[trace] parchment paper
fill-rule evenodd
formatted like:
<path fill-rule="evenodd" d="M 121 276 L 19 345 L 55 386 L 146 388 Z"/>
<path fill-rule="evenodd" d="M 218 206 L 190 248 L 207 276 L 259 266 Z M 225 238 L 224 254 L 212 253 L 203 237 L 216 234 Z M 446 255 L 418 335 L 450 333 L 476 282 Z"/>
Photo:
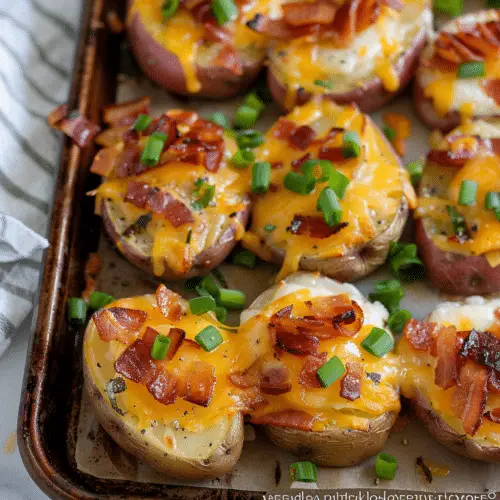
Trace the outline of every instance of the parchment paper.
<path fill-rule="evenodd" d="M 500 491 L 500 466 L 470 460 L 454 454 L 434 441 L 419 422 L 412 421 L 401 431 L 392 433 L 384 450 L 398 458 L 399 466 L 395 481 L 375 483 L 373 474 L 374 458 L 358 466 L 344 469 L 320 468 L 317 485 L 321 489 L 368 488 L 445 492 L 483 493 Z M 165 477 L 124 452 L 108 437 L 98 424 L 85 396 L 82 401 L 75 458 L 79 469 L 83 472 L 102 478 L 171 484 L 194 484 Z M 245 428 L 245 443 L 241 458 L 232 473 L 217 479 L 195 483 L 208 487 L 266 491 L 280 487 L 303 487 L 303 483 L 291 484 L 287 467 L 297 459 L 269 442 L 261 431 L 247 424 Z M 123 297 L 151 293 L 157 287 L 157 281 L 131 265 L 113 249 L 104 234 L 101 239 L 99 251 L 103 264 L 96 288 L 118 297 Z M 134 80 L 123 78 L 119 86 L 118 101 L 128 100 L 144 95 L 152 95 L 153 114 L 172 108 L 185 108 L 197 110 L 203 117 L 217 111 L 222 111 L 231 117 L 242 98 L 223 103 L 175 98 L 164 91 L 154 87 L 144 79 Z M 254 271 L 228 264 L 220 266 L 230 286 L 244 290 L 247 295 L 247 305 L 271 284 L 277 269 L 262 262 Z M 407 162 L 426 155 L 429 132 L 416 118 L 411 101 L 409 91 L 372 117 L 380 124 L 382 111 L 392 111 L 404 114 L 412 119 L 412 134 L 407 143 Z M 416 318 L 423 319 L 439 301 L 450 297 L 442 297 L 424 281 L 407 286 L 402 306 L 410 310 Z M 447 477 L 437 477 L 429 484 L 414 463 L 419 455 L 451 469 Z M 384 268 L 356 284 L 365 295 L 371 290 L 374 281 L 390 277 Z M 280 114 L 276 107 L 269 105 L 258 124 L 265 131 Z M 178 283 L 166 284 L 187 296 Z M 406 227 L 406 239 L 411 239 L 412 227 Z M 238 321 L 233 312 L 232 322 Z M 468 11 L 473 8 L 470 1 Z"/>

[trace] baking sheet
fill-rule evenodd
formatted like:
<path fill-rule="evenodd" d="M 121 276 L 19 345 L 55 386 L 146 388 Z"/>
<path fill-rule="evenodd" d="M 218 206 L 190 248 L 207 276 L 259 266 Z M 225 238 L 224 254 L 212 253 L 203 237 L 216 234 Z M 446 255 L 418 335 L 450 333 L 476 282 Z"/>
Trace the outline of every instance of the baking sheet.
<path fill-rule="evenodd" d="M 354 467 L 341 469 L 319 468 L 317 487 L 323 489 L 365 488 L 442 492 L 486 493 L 500 491 L 500 470 L 497 466 L 470 460 L 454 454 L 434 441 L 417 421 L 412 421 L 402 430 L 391 434 L 385 450 L 398 458 L 399 466 L 395 481 L 375 483 L 373 474 L 374 458 Z M 79 470 L 103 479 L 118 479 L 165 484 L 194 484 L 165 477 L 121 450 L 105 433 L 98 424 L 88 402 L 84 397 L 81 405 L 75 459 Z M 269 491 L 277 488 L 304 487 L 302 483 L 290 483 L 287 467 L 297 459 L 270 443 L 260 431 L 247 424 L 245 442 L 241 458 L 232 473 L 216 479 L 195 483 L 201 486 L 256 491 Z M 103 266 L 98 278 L 97 288 L 119 298 L 153 292 L 158 282 L 130 264 L 114 250 L 106 237 L 102 234 L 99 251 Z M 153 115 L 174 108 L 194 109 L 204 116 L 220 110 L 231 117 L 242 98 L 224 102 L 216 102 L 181 99 L 172 96 L 143 79 L 136 80 L 121 78 L 117 98 L 118 102 L 148 95 L 152 97 Z M 228 264 L 220 266 L 231 288 L 242 289 L 247 295 L 247 305 L 273 282 L 277 268 L 261 262 L 254 271 Z M 407 143 L 407 153 L 404 163 L 425 156 L 428 146 L 429 131 L 419 122 L 414 113 L 409 92 L 372 116 L 380 125 L 382 112 L 391 111 L 405 114 L 412 120 L 412 134 Z M 449 298 L 441 296 L 424 281 L 407 285 L 402 306 L 411 311 L 415 318 L 422 319 L 433 310 L 437 302 Z M 448 476 L 435 478 L 430 485 L 415 465 L 416 458 L 420 455 L 450 469 Z M 386 269 L 380 269 L 368 278 L 355 284 L 365 295 L 372 289 L 374 281 L 390 277 Z M 260 129 L 266 130 L 280 114 L 275 105 L 269 105 L 258 123 Z M 181 284 L 167 283 L 169 287 L 187 295 Z M 406 240 L 412 236 L 411 226 L 405 229 Z M 232 322 L 237 321 L 233 312 Z M 468 10 L 474 8 L 471 1 Z"/>

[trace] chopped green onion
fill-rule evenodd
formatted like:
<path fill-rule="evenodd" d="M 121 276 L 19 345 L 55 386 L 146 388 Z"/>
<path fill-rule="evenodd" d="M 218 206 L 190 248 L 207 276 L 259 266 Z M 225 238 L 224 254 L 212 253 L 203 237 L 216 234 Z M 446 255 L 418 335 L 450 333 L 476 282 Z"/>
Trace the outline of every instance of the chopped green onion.
<path fill-rule="evenodd" d="M 461 14 L 463 10 L 463 0 L 434 0 L 433 4 L 433 8 L 438 11 L 452 16 L 457 16 Z"/>
<path fill-rule="evenodd" d="M 233 263 L 239 265 L 252 269 L 255 268 L 256 262 L 256 255 L 248 250 L 241 250 L 233 255 L 232 260 Z"/>
<path fill-rule="evenodd" d="M 498 208 L 494 208 L 493 211 L 497 220 L 500 221 L 500 207 L 496 207 Z"/>
<path fill-rule="evenodd" d="M 380 479 L 389 480 L 394 480 L 395 476 L 398 465 L 397 459 L 393 456 L 383 452 L 378 454 L 376 458 L 375 471 L 376 477 Z"/>
<path fill-rule="evenodd" d="M 117 299 L 110 295 L 103 292 L 95 291 L 91 294 L 88 305 L 91 309 L 96 310 L 100 309 L 104 307 Z"/>
<path fill-rule="evenodd" d="M 221 323 L 225 323 L 227 319 L 227 316 L 228 312 L 226 308 L 221 306 L 217 306 L 215 309 L 215 313 L 217 320 Z"/>
<path fill-rule="evenodd" d="M 220 345 L 224 341 L 218 329 L 211 325 L 201 330 L 195 337 L 194 339 L 205 351 L 210 352 Z"/>
<path fill-rule="evenodd" d="M 198 294 L 199 296 L 204 297 L 211 297 L 211 294 L 205 289 L 201 287 L 201 285 L 197 286 L 195 286 L 195 290 Z"/>
<path fill-rule="evenodd" d="M 425 274 L 425 268 L 422 262 L 417 255 L 417 246 L 413 244 L 398 243 L 392 242 L 391 245 L 389 260 L 389 266 L 394 275 L 401 280 L 412 281 L 423 278 Z"/>
<path fill-rule="evenodd" d="M 226 129 L 229 128 L 229 122 L 227 118 L 224 113 L 220 112 L 215 112 L 207 119 L 210 121 Z"/>
<path fill-rule="evenodd" d="M 470 206 L 475 205 L 477 193 L 478 186 L 477 182 L 469 180 L 462 180 L 460 187 L 459 197 L 458 201 L 460 205 L 465 206 Z"/>
<path fill-rule="evenodd" d="M 472 62 L 467 62 L 460 64 L 458 68 L 457 73 L 458 78 L 466 79 L 473 78 L 477 78 L 485 76 L 485 63 L 481 61 L 470 61 Z"/>
<path fill-rule="evenodd" d="M 392 142 L 396 137 L 396 132 L 394 128 L 387 126 L 386 125 L 383 129 L 384 134 L 388 140 Z"/>
<path fill-rule="evenodd" d="M 334 170 L 331 175 L 328 181 L 329 187 L 334 190 L 337 195 L 339 199 L 343 199 L 345 195 L 346 190 L 350 182 L 348 178 L 340 172 L 336 170 Z"/>
<path fill-rule="evenodd" d="M 77 326 L 81 326 L 85 324 L 87 313 L 87 303 L 81 298 L 68 298 L 68 318 L 71 325 Z"/>
<path fill-rule="evenodd" d="M 210 275 L 208 275 L 203 278 L 200 283 L 200 287 L 205 290 L 213 297 L 217 295 L 219 288 L 218 284 L 215 281 Z"/>
<path fill-rule="evenodd" d="M 315 182 L 324 182 L 328 181 L 331 177 L 334 171 L 333 165 L 330 161 L 326 160 L 307 160 L 302 164 L 301 169 L 305 176 Z M 320 176 L 315 175 L 320 172 L 322 172 Z"/>
<path fill-rule="evenodd" d="M 164 19 L 167 20 L 171 18 L 175 13 L 177 10 L 179 6 L 179 0 L 167 0 L 165 1 L 164 1 L 161 8 L 161 12 Z"/>
<path fill-rule="evenodd" d="M 369 298 L 371 302 L 380 301 L 388 310 L 391 313 L 398 309 L 401 301 L 405 294 L 405 292 L 399 280 L 391 279 L 389 280 L 384 280 L 376 282 L 375 287 L 375 291 L 369 294 Z"/>
<path fill-rule="evenodd" d="M 259 146 L 264 143 L 265 138 L 263 133 L 258 131 L 252 130 L 244 130 L 246 131 L 239 132 L 236 139 L 239 148 L 244 149 L 248 148 L 253 149 Z"/>
<path fill-rule="evenodd" d="M 310 193 L 314 188 L 314 181 L 313 181 L 305 175 L 301 174 L 297 172 L 288 172 L 284 178 L 284 185 L 287 189 L 291 191 L 299 194 L 306 195 Z"/>
<path fill-rule="evenodd" d="M 251 191 L 255 193 L 262 194 L 266 192 L 269 188 L 271 176 L 271 167 L 270 163 L 266 162 L 255 162 L 252 168 L 252 174 Z"/>
<path fill-rule="evenodd" d="M 317 79 L 313 81 L 315 85 L 323 87 L 328 89 L 332 89 L 333 88 L 333 84 L 330 81 L 326 80 Z"/>
<path fill-rule="evenodd" d="M 322 387 L 328 387 L 342 376 L 345 372 L 345 368 L 342 362 L 338 356 L 334 356 L 325 363 L 317 370 L 316 374 L 317 378 L 320 383 Z"/>
<path fill-rule="evenodd" d="M 388 319 L 388 325 L 392 332 L 398 334 L 402 332 L 407 321 L 412 318 L 411 314 L 408 310 L 403 309 L 392 312 Z"/>
<path fill-rule="evenodd" d="M 207 207 L 214 197 L 215 195 L 215 185 L 211 185 L 204 182 L 195 192 L 197 196 L 195 201 L 192 204 L 193 209 L 197 210 L 201 210 Z"/>
<path fill-rule="evenodd" d="M 354 158 L 359 157 L 361 150 L 360 139 L 358 134 L 354 131 L 349 131 L 343 134 L 342 154 L 343 158 Z"/>
<path fill-rule="evenodd" d="M 218 305 L 226 307 L 228 309 L 234 309 L 236 310 L 243 309 L 245 305 L 246 297 L 244 293 L 239 290 L 236 290 L 224 288 L 219 288 L 217 296 L 217 301 Z"/>
<path fill-rule="evenodd" d="M 243 104 L 258 111 L 259 115 L 264 111 L 265 107 L 265 102 L 258 96 L 257 92 L 253 91 L 246 95 L 245 100 L 244 98 Z"/>
<path fill-rule="evenodd" d="M 292 481 L 309 482 L 317 482 L 317 468 L 315 464 L 309 461 L 302 461 L 291 464 L 289 469 L 290 475 Z"/>
<path fill-rule="evenodd" d="M 340 222 L 342 217 L 342 209 L 339 203 L 337 195 L 333 189 L 327 187 L 321 192 L 317 202 L 317 210 L 322 212 L 325 222 L 331 227 Z"/>
<path fill-rule="evenodd" d="M 418 185 L 422 176 L 424 167 L 424 163 L 421 161 L 412 161 L 414 162 L 410 162 L 407 166 L 407 169 L 409 173 L 411 182 L 414 186 Z"/>
<path fill-rule="evenodd" d="M 155 339 L 153 345 L 151 349 L 151 358 L 158 360 L 164 360 L 169 349 L 171 344 L 171 339 L 167 336 L 160 334 L 158 334 Z"/>
<path fill-rule="evenodd" d="M 500 192 L 488 192 L 485 197 L 485 208 L 489 210 L 492 210 L 500 207 Z"/>
<path fill-rule="evenodd" d="M 233 0 L 212 0 L 211 4 L 211 8 L 214 15 L 219 25 L 223 25 L 230 21 L 232 21 L 238 17 L 238 9 Z"/>
<path fill-rule="evenodd" d="M 147 166 L 152 166 L 156 165 L 159 161 L 165 142 L 167 139 L 167 135 L 163 133 L 155 131 L 148 139 L 140 158 L 141 163 Z"/>
<path fill-rule="evenodd" d="M 195 315 L 200 315 L 205 313 L 211 311 L 215 310 L 216 304 L 214 298 L 211 296 L 203 296 L 199 297 L 196 297 L 190 300 L 189 303 L 190 308 L 190 312 Z"/>
<path fill-rule="evenodd" d="M 467 228 L 465 222 L 465 218 L 458 211 L 454 206 L 447 206 L 447 210 L 452 222 L 454 234 L 458 236 L 458 237 L 462 237 L 467 235 Z"/>
<path fill-rule="evenodd" d="M 240 129 L 247 129 L 254 125 L 259 115 L 259 111 L 256 109 L 246 105 L 242 105 L 237 108 L 233 122 L 233 127 Z"/>
<path fill-rule="evenodd" d="M 140 114 L 137 118 L 132 127 L 135 130 L 141 132 L 145 130 L 150 124 L 152 122 L 152 118 L 149 116 L 145 114 Z"/>
<path fill-rule="evenodd" d="M 255 155 L 251 149 L 241 149 L 234 154 L 230 160 L 230 163 L 234 166 L 238 168 L 246 168 L 251 165 L 252 165 L 255 160 Z"/>
<path fill-rule="evenodd" d="M 271 232 L 275 230 L 277 226 L 273 224 L 267 224 L 264 226 L 264 230 L 267 232 Z"/>
<path fill-rule="evenodd" d="M 377 357 L 381 357 L 391 351 L 394 347 L 394 339 L 392 335 L 385 330 L 377 327 L 373 327 L 369 335 L 361 342 L 361 346 L 368 352 L 373 355 Z"/>

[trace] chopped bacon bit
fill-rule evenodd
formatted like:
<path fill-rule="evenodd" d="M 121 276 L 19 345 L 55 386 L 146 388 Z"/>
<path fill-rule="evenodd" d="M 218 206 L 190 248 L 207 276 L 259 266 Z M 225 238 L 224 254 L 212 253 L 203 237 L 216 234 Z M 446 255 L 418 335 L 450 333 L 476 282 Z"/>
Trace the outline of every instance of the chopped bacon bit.
<path fill-rule="evenodd" d="M 236 49 L 233 45 L 229 44 L 224 44 L 221 48 L 214 62 L 215 66 L 229 70 L 233 74 L 239 76 L 243 75 L 243 64 L 240 58 Z"/>
<path fill-rule="evenodd" d="M 313 417 L 307 413 L 297 410 L 281 410 L 283 411 L 274 412 L 251 418 L 251 422 L 255 424 L 268 425 L 296 429 L 304 431 L 312 431 Z"/>
<path fill-rule="evenodd" d="M 346 45 L 350 43 L 355 34 L 363 31 L 376 22 L 380 14 L 380 0 L 347 0 L 337 12 L 335 18 L 333 25 L 333 29 L 338 35 L 341 41 Z"/>
<path fill-rule="evenodd" d="M 191 211 L 180 201 L 175 198 L 169 193 L 162 191 L 145 183 L 132 181 L 128 185 L 128 189 L 126 194 L 124 200 L 133 204 L 138 207 L 154 212 L 165 217 L 176 228 L 181 226 L 186 223 L 194 221 Z"/>
<path fill-rule="evenodd" d="M 221 26 L 215 23 L 211 22 L 206 22 L 203 24 L 205 33 L 205 38 L 210 41 L 222 43 L 227 44 L 232 44 L 232 35 L 228 30 Z"/>
<path fill-rule="evenodd" d="M 182 301 L 182 297 L 178 294 L 170 290 L 164 285 L 160 284 L 156 291 L 156 300 L 162 314 L 168 319 L 174 322 L 178 322 L 184 313 L 184 309 Z"/>
<path fill-rule="evenodd" d="M 70 112 L 67 103 L 59 106 L 50 113 L 48 117 L 48 122 L 51 127 L 61 131 L 70 138 L 81 148 L 88 147 L 100 131 L 100 126 L 81 115 L 77 109 Z"/>
<path fill-rule="evenodd" d="M 317 337 L 302 332 L 297 334 L 288 332 L 289 331 L 277 329 L 276 332 L 276 344 L 282 349 L 292 354 L 303 355 L 316 353 L 319 345 L 319 341 Z"/>
<path fill-rule="evenodd" d="M 450 388 L 456 384 L 457 376 L 457 356 L 458 352 L 457 347 L 457 334 L 456 329 L 453 325 L 448 327 L 441 327 L 435 339 L 435 346 L 437 358 L 437 362 L 435 370 L 435 382 L 437 386 L 446 389 Z"/>
<path fill-rule="evenodd" d="M 487 411 L 484 415 L 485 418 L 495 423 L 500 423 L 500 408 L 494 408 L 493 410 Z"/>
<path fill-rule="evenodd" d="M 290 374 L 287 367 L 278 363 L 269 363 L 263 367 L 260 377 L 260 389 L 262 393 L 276 395 L 290 392 L 292 387 L 290 380 Z"/>
<path fill-rule="evenodd" d="M 167 115 L 174 120 L 175 123 L 179 125 L 179 124 L 186 125 L 191 127 L 200 119 L 198 114 L 194 111 L 189 111 L 177 109 L 172 109 L 167 112 Z"/>
<path fill-rule="evenodd" d="M 286 3 L 282 5 L 283 15 L 284 21 L 288 24 L 295 27 L 316 24 L 320 24 L 327 25 L 333 22 L 338 7 L 332 2 L 328 0 L 316 0 L 313 2 L 296 2 Z"/>
<path fill-rule="evenodd" d="M 460 418 L 463 424 L 464 430 L 467 434 L 473 436 L 477 431 L 481 424 L 482 418 L 486 405 L 488 393 L 487 388 L 488 368 L 476 364 L 472 361 L 468 360 L 462 369 L 459 376 L 456 389 L 451 400 L 451 407 L 453 414 Z"/>
<path fill-rule="evenodd" d="M 141 154 L 139 142 L 137 141 L 129 141 L 124 144 L 123 149 L 115 164 L 114 173 L 117 178 L 120 178 L 138 175 L 147 170 L 146 166 L 141 164 L 140 159 Z"/>
<path fill-rule="evenodd" d="M 289 135 L 288 140 L 292 146 L 301 150 L 305 150 L 311 143 L 315 137 L 316 133 L 311 127 L 305 125 L 297 128 Z"/>
<path fill-rule="evenodd" d="M 283 40 L 303 37 L 318 33 L 318 27 L 314 25 L 307 26 L 293 27 L 287 24 L 284 19 L 272 19 L 265 15 L 257 14 L 250 20 L 246 24 L 249 28 L 257 32 L 274 39 L 283 39 Z"/>
<path fill-rule="evenodd" d="M 146 382 L 146 386 L 149 392 L 154 398 L 156 400 L 165 405 L 173 404 L 177 398 L 177 378 L 172 374 L 165 371 L 159 371 Z"/>
<path fill-rule="evenodd" d="M 350 298 L 348 294 L 338 294 L 340 295 L 335 295 L 320 297 L 315 297 L 305 303 L 316 318 L 337 318 L 349 312 L 353 312 L 352 300 Z"/>
<path fill-rule="evenodd" d="M 116 372 L 137 383 L 145 382 L 150 376 L 154 375 L 155 371 L 155 365 L 150 353 L 151 348 L 139 339 L 132 343 L 120 356 L 115 362 L 114 367 Z"/>
<path fill-rule="evenodd" d="M 84 274 L 85 280 L 85 288 L 82 293 L 82 297 L 87 301 L 89 300 L 91 294 L 95 291 L 96 285 L 96 277 L 100 270 L 101 266 L 101 260 L 98 254 L 94 252 L 91 252 L 88 257 L 85 266 Z"/>
<path fill-rule="evenodd" d="M 430 351 L 434 341 L 434 339 L 439 328 L 438 324 L 423 321 L 419 321 L 411 318 L 406 324 L 404 328 L 404 334 L 408 342 L 412 348 L 418 351 Z"/>
<path fill-rule="evenodd" d="M 183 330 L 178 328 L 170 328 L 168 336 L 171 340 L 171 343 L 167 352 L 166 359 L 168 360 L 172 360 L 183 342 L 187 333 Z"/>
<path fill-rule="evenodd" d="M 108 342 L 112 340 L 117 340 L 123 343 L 127 344 L 131 338 L 135 338 L 147 318 L 147 313 L 144 311 L 118 307 L 113 307 L 106 309 L 102 309 L 96 312 L 92 317 L 101 340 Z"/>
<path fill-rule="evenodd" d="M 500 105 L 500 79 L 490 79 L 482 81 L 482 85 L 487 95 L 494 100 L 497 105 Z"/>
<path fill-rule="evenodd" d="M 500 374 L 498 374 L 495 370 L 491 370 L 488 379 L 488 390 L 493 393 L 500 394 Z"/>
<path fill-rule="evenodd" d="M 306 388 L 317 388 L 321 387 L 316 375 L 317 371 L 327 360 L 327 352 L 316 354 L 311 354 L 304 358 L 304 363 L 298 377 L 299 383 Z"/>
<path fill-rule="evenodd" d="M 456 150 L 442 150 L 438 149 L 429 151 L 427 158 L 427 162 L 434 163 L 445 166 L 461 167 L 464 166 L 467 161 L 475 157 L 478 153 L 480 149 L 489 151 L 490 145 L 490 141 L 483 141 L 478 139 L 474 143 L 474 147 L 461 147 Z M 457 140 L 456 136 L 452 139 Z"/>
<path fill-rule="evenodd" d="M 155 131 L 160 132 L 166 134 L 167 138 L 164 145 L 163 150 L 164 152 L 178 137 L 177 128 L 174 119 L 166 114 L 162 114 L 156 126 Z"/>
<path fill-rule="evenodd" d="M 344 376 L 341 381 L 341 386 L 340 393 L 341 397 L 348 400 L 353 401 L 360 398 L 361 392 L 361 380 L 363 371 L 362 364 L 357 361 L 353 361 L 346 363 L 346 372 Z"/>
<path fill-rule="evenodd" d="M 240 388 L 245 389 L 252 387 L 258 387 L 260 380 L 260 359 L 256 359 L 246 370 L 243 371 L 231 373 L 228 378 L 234 385 Z"/>
<path fill-rule="evenodd" d="M 483 332 L 473 329 L 463 343 L 460 353 L 463 356 L 477 363 L 488 367 L 500 372 L 500 339 L 488 332 Z"/>
<path fill-rule="evenodd" d="M 194 404 L 205 407 L 209 405 L 214 393 L 216 383 L 215 368 L 214 366 L 204 362 L 200 361 L 192 364 L 186 374 L 186 382 L 184 399 Z"/>
<path fill-rule="evenodd" d="M 132 130 L 127 126 L 123 126 L 121 127 L 115 127 L 107 129 L 98 134 L 95 139 L 95 143 L 102 146 L 107 147 L 111 147 L 121 142 L 122 142 L 124 133 L 127 131 Z"/>
<path fill-rule="evenodd" d="M 159 335 L 159 332 L 152 328 L 148 326 L 146 328 L 141 340 L 146 345 L 151 349 L 157 336 Z"/>
<path fill-rule="evenodd" d="M 283 163 L 281 162 L 275 162 L 271 163 L 271 168 L 277 170 L 282 169 L 283 167 Z"/>
<path fill-rule="evenodd" d="M 306 154 L 299 158 L 292 161 L 291 164 L 292 169 L 296 171 L 300 171 L 303 164 L 305 162 L 310 159 L 312 157 L 311 153 L 306 153 Z"/>
<path fill-rule="evenodd" d="M 104 107 L 103 114 L 103 121 L 109 126 L 114 127 L 128 125 L 132 125 L 140 114 L 150 114 L 150 106 L 151 98 L 147 96 L 145 97 L 123 103 L 110 105 Z"/>
<path fill-rule="evenodd" d="M 273 136 L 279 139 L 284 140 L 288 140 L 291 134 L 297 129 L 297 125 L 293 122 L 290 121 L 285 118 L 279 118 L 278 122 L 277 122 L 273 128 Z"/>
<path fill-rule="evenodd" d="M 332 162 L 345 162 L 346 158 L 343 157 L 342 152 L 342 147 L 328 147 L 324 146 L 319 149 L 318 156 L 319 159 L 328 160 Z"/>
<path fill-rule="evenodd" d="M 317 216 L 303 216 L 296 213 L 291 223 L 291 233 L 295 235 L 307 235 L 313 238 L 317 238 L 322 239 L 327 238 L 337 233 L 348 226 L 349 222 L 342 222 L 333 226 L 328 226 L 323 217 Z"/>

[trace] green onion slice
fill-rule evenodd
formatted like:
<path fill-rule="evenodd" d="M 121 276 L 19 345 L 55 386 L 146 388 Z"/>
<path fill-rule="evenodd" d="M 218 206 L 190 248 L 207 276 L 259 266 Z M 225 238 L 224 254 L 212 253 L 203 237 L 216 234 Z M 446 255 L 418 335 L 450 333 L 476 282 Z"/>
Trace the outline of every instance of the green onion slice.
<path fill-rule="evenodd" d="M 86 302 L 81 298 L 68 298 L 68 317 L 70 324 L 76 326 L 80 326 L 84 325 L 86 321 L 87 311 L 88 307 Z"/>
<path fill-rule="evenodd" d="M 329 89 L 331 89 L 333 88 L 333 84 L 329 81 L 328 80 L 316 79 L 313 83 L 318 86 Z"/>
<path fill-rule="evenodd" d="M 387 126 L 386 125 L 383 129 L 384 134 L 388 140 L 392 142 L 396 137 L 396 132 L 394 128 Z"/>
<path fill-rule="evenodd" d="M 290 475 L 292 481 L 309 482 L 317 482 L 317 468 L 315 464 L 309 461 L 302 461 L 291 464 L 289 469 Z"/>
<path fill-rule="evenodd" d="M 343 134 L 342 154 L 343 158 L 355 158 L 359 157 L 361 150 L 360 139 L 358 134 L 354 131 L 349 131 Z"/>
<path fill-rule="evenodd" d="M 334 170 L 331 175 L 328 181 L 329 187 L 334 190 L 337 195 L 339 199 L 343 199 L 348 186 L 350 182 L 348 178 L 340 172 L 336 170 Z"/>
<path fill-rule="evenodd" d="M 457 73 L 458 78 L 466 79 L 473 78 L 477 78 L 485 76 L 485 63 L 482 61 L 470 61 L 472 62 L 467 62 L 460 64 L 458 68 Z"/>
<path fill-rule="evenodd" d="M 383 452 L 378 454 L 376 458 L 375 469 L 375 473 L 377 478 L 387 480 L 394 480 L 395 476 L 398 465 L 397 459 L 393 456 Z"/>
<path fill-rule="evenodd" d="M 248 148 L 253 149 L 259 146 L 264 143 L 265 138 L 263 133 L 258 131 L 252 130 L 245 130 L 238 133 L 236 140 L 239 148 L 242 149 Z"/>
<path fill-rule="evenodd" d="M 238 290 L 223 288 L 219 288 L 217 296 L 217 302 L 219 306 L 227 307 L 227 309 L 238 310 L 243 309 L 245 305 L 246 297 L 242 291 Z"/>
<path fill-rule="evenodd" d="M 414 186 L 418 185 L 422 176 L 424 167 L 424 163 L 421 161 L 412 161 L 414 162 L 410 162 L 407 166 L 407 169 L 409 173 L 411 182 Z"/>
<path fill-rule="evenodd" d="M 217 319 L 220 323 L 226 323 L 227 317 L 228 312 L 226 308 L 221 306 L 217 306 L 214 311 Z"/>
<path fill-rule="evenodd" d="M 246 95 L 245 100 L 244 98 L 243 104 L 258 111 L 259 115 L 264 111 L 265 107 L 265 102 L 261 99 L 257 93 L 257 92 L 253 91 Z"/>
<path fill-rule="evenodd" d="M 334 172 L 334 168 L 332 163 L 328 160 L 307 160 L 302 164 L 301 169 L 305 176 L 315 182 L 324 182 L 329 181 Z"/>
<path fill-rule="evenodd" d="M 342 209 L 340 205 L 338 197 L 334 190 L 328 187 L 321 192 L 317 202 L 317 210 L 322 212 L 325 222 L 331 227 L 340 222 L 342 217 Z"/>
<path fill-rule="evenodd" d="M 500 207 L 500 192 L 488 192 L 485 196 L 485 208 L 488 210 L 492 210 Z"/>
<path fill-rule="evenodd" d="M 275 230 L 277 226 L 273 224 L 267 224 L 264 226 L 264 230 L 267 232 L 271 232 Z"/>
<path fill-rule="evenodd" d="M 215 280 L 209 275 L 208 275 L 204 277 L 203 278 L 200 283 L 200 287 L 208 292 L 212 297 L 216 297 L 217 293 L 218 293 L 219 287 Z"/>
<path fill-rule="evenodd" d="M 215 195 L 215 185 L 211 185 L 207 183 L 203 182 L 201 186 L 199 186 L 195 192 L 196 196 L 196 200 L 192 204 L 193 209 L 197 210 L 201 210 L 207 207 L 214 197 Z"/>
<path fill-rule="evenodd" d="M 460 205 L 465 206 L 470 206 L 475 205 L 477 193 L 478 186 L 477 182 L 469 180 L 463 180 L 460 186 L 459 197 L 458 201 Z"/>
<path fill-rule="evenodd" d="M 253 164 L 255 160 L 255 155 L 251 149 L 243 149 L 237 151 L 230 160 L 230 162 L 234 167 L 241 168 L 246 168 Z"/>
<path fill-rule="evenodd" d="M 256 255 L 248 250 L 241 250 L 233 255 L 232 260 L 233 263 L 239 265 L 252 269 L 255 268 L 256 263 L 257 259 Z"/>
<path fill-rule="evenodd" d="M 91 309 L 96 310 L 100 309 L 104 307 L 117 299 L 110 295 L 103 292 L 95 291 L 91 294 L 88 305 Z"/>
<path fill-rule="evenodd" d="M 391 279 L 389 280 L 384 280 L 376 282 L 375 287 L 375 291 L 369 294 L 369 298 L 371 302 L 377 301 L 381 302 L 388 310 L 391 313 L 398 309 L 401 301 L 405 294 L 405 292 L 399 280 Z"/>
<path fill-rule="evenodd" d="M 425 274 L 425 267 L 421 260 L 417 257 L 417 247 L 415 244 L 397 243 L 392 242 L 391 247 L 389 261 L 389 266 L 394 275 L 398 278 L 405 281 L 412 281 L 423 278 Z"/>
<path fill-rule="evenodd" d="M 467 236 L 467 228 L 464 217 L 458 211 L 454 206 L 447 206 L 447 210 L 452 222 L 454 234 L 458 236 L 458 237 L 462 237 Z"/>
<path fill-rule="evenodd" d="M 373 355 L 377 357 L 381 357 L 391 351 L 394 347 L 394 339 L 390 333 L 383 329 L 377 327 L 373 327 L 369 335 L 361 342 L 361 346 L 368 352 Z"/>
<path fill-rule="evenodd" d="M 271 167 L 270 163 L 266 162 L 255 162 L 252 168 L 252 174 L 251 191 L 255 193 L 262 194 L 266 192 L 269 188 L 271 176 Z"/>
<path fill-rule="evenodd" d="M 291 191 L 299 194 L 306 195 L 310 193 L 314 188 L 315 181 L 305 175 L 295 172 L 288 172 L 284 178 L 284 185 L 287 189 Z"/>
<path fill-rule="evenodd" d="M 207 119 L 210 121 L 224 128 L 229 128 L 229 122 L 227 118 L 224 113 L 220 112 L 215 112 Z"/>
<path fill-rule="evenodd" d="M 238 9 L 233 0 L 212 0 L 211 7 L 213 13 L 219 25 L 223 25 L 230 21 L 235 20 L 238 16 Z"/>
<path fill-rule="evenodd" d="M 498 208 L 494 208 L 493 211 L 497 220 L 500 221 L 500 207 L 496 207 Z"/>
<path fill-rule="evenodd" d="M 342 362 L 339 357 L 335 356 L 330 359 L 317 370 L 316 374 L 317 378 L 320 383 L 322 387 L 328 387 L 341 377 L 345 373 L 345 368 Z"/>
<path fill-rule="evenodd" d="M 411 313 L 407 310 L 402 309 L 392 312 L 388 319 L 388 325 L 392 332 L 398 334 L 402 332 L 407 321 L 412 318 Z"/>
<path fill-rule="evenodd" d="M 153 119 L 149 116 L 145 114 L 140 114 L 137 118 L 132 127 L 135 130 L 141 132 L 145 130 L 151 123 Z"/>
<path fill-rule="evenodd" d="M 163 133 L 154 131 L 151 136 L 149 136 L 148 140 L 141 155 L 141 163 L 147 166 L 152 166 L 156 165 L 159 161 L 164 145 L 167 139 L 167 135 Z"/>
<path fill-rule="evenodd" d="M 164 360 L 169 349 L 171 344 L 171 339 L 167 336 L 160 334 L 158 334 L 155 339 L 153 345 L 151 349 L 151 358 L 158 360 Z"/>
<path fill-rule="evenodd" d="M 257 120 L 260 112 L 256 109 L 246 105 L 242 105 L 237 108 L 233 122 L 233 127 L 240 129 L 247 129 L 253 126 Z"/>
<path fill-rule="evenodd" d="M 167 0 L 162 4 L 161 11 L 162 15 L 165 20 L 169 19 L 174 15 L 177 10 L 179 6 L 180 0 Z"/>
<path fill-rule="evenodd" d="M 189 303 L 191 313 L 195 315 L 200 315 L 205 313 L 211 311 L 215 310 L 216 304 L 214 298 L 211 296 L 199 296 L 201 297 L 196 297 L 190 300 Z"/>
<path fill-rule="evenodd" d="M 195 340 L 205 351 L 210 352 L 220 345 L 224 341 L 219 331 L 215 326 L 209 325 L 203 329 L 195 336 Z"/>

